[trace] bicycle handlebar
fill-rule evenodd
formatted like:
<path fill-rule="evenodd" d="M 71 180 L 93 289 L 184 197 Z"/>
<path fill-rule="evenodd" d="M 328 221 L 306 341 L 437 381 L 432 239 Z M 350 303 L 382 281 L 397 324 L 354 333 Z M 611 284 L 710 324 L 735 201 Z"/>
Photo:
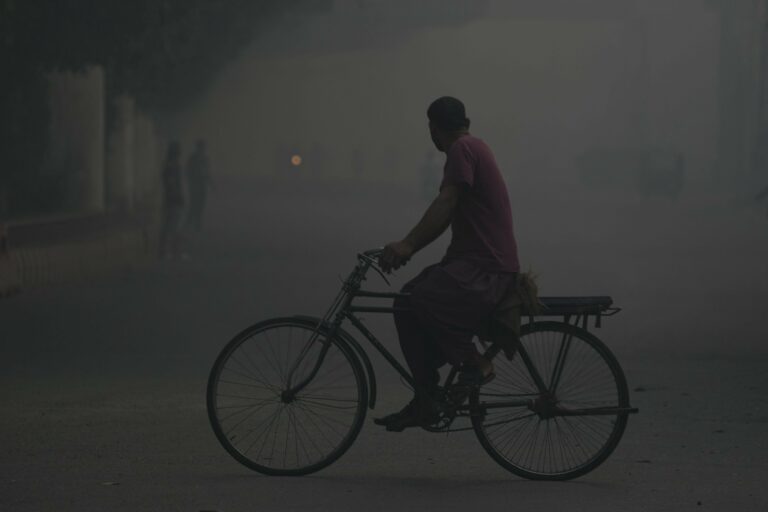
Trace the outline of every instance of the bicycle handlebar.
<path fill-rule="evenodd" d="M 370 249 L 363 252 L 362 251 L 362 255 L 373 258 L 379 256 L 383 251 L 383 247 L 379 247 L 379 248 Z"/>
<path fill-rule="evenodd" d="M 382 271 L 378 265 L 378 258 L 383 251 L 383 247 L 378 247 L 380 248 L 371 249 L 364 251 L 358 255 L 358 257 L 369 262 L 369 268 L 371 268 L 380 275 L 387 285 L 391 285 L 389 281 Z"/>

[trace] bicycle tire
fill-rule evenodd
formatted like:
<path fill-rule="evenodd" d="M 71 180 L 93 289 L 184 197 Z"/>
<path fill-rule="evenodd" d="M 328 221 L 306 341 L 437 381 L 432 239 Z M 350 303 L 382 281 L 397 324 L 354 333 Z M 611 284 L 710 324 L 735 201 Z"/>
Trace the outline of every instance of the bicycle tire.
<path fill-rule="evenodd" d="M 541 396 L 532 376 L 519 353 L 511 362 L 501 357 L 494 361 L 498 378 L 490 385 L 474 391 L 470 397 L 473 428 L 483 448 L 496 462 L 509 471 L 526 479 L 539 480 L 567 480 L 579 477 L 593 470 L 606 460 L 618 444 L 626 428 L 628 412 L 618 412 L 614 415 L 592 416 L 558 416 L 543 418 L 527 407 L 488 409 L 483 406 L 511 397 Z M 615 357 L 601 341 L 589 332 L 576 326 L 559 322 L 544 321 L 524 325 L 521 334 L 521 343 L 532 362 L 544 379 L 551 378 L 545 368 L 548 361 L 554 374 L 553 357 L 546 355 L 546 347 L 539 346 L 548 336 L 563 340 L 570 336 L 569 355 L 573 350 L 573 340 L 577 342 L 576 350 L 594 359 L 594 367 L 586 368 L 564 368 L 560 386 L 565 378 L 571 379 L 573 394 L 597 389 L 598 382 L 604 384 L 604 389 L 590 401 L 595 407 L 628 408 L 629 400 L 626 380 L 622 369 Z M 566 395 L 562 402 L 574 404 L 580 400 Z M 504 432 L 518 436 L 514 439 L 500 440 Z M 584 418 L 581 425 L 569 418 Z M 558 457 L 563 459 L 562 465 L 553 464 Z M 526 430 L 530 434 L 527 439 L 520 439 Z M 492 411 L 496 419 L 489 417 L 488 411 Z M 552 433 L 562 427 L 562 432 Z M 495 392 L 501 387 L 502 393 Z"/>
<path fill-rule="evenodd" d="M 311 346 L 307 342 L 318 324 L 294 318 L 274 318 L 257 323 L 238 334 L 220 352 L 209 374 L 206 397 L 209 421 L 218 440 L 229 454 L 244 466 L 266 475 L 295 476 L 310 474 L 326 467 L 343 455 L 353 443 L 362 428 L 368 402 L 368 390 L 364 370 L 356 355 L 346 342 L 338 337 L 328 340 L 326 328 L 321 330 L 321 337 Z M 288 403 L 283 399 L 288 372 L 277 367 L 283 359 L 291 365 L 296 363 L 299 351 L 292 355 L 292 348 L 303 343 L 311 350 L 296 369 L 302 377 L 314 367 L 314 353 L 330 341 L 330 346 L 316 376 L 307 387 Z M 294 329 L 308 337 L 297 345 L 289 338 L 287 346 L 282 333 L 287 329 L 291 336 Z M 261 438 L 272 443 L 268 457 L 263 444 L 256 455 L 251 450 Z M 349 385 L 342 389 L 338 383 L 340 376 L 349 376 Z M 225 424 L 232 415 L 238 423 L 234 428 Z M 317 392 L 324 389 L 323 395 L 308 395 L 308 391 Z M 343 416 L 331 417 L 334 408 L 339 416 L 346 410 Z M 323 381 L 331 374 L 336 381 Z M 248 439 L 258 429 L 258 438 Z M 263 418 L 270 410 L 272 415 L 267 419 Z M 262 357 L 254 359 L 256 351 Z M 252 340 L 261 340 L 261 346 Z M 245 447 L 245 438 L 251 446 Z"/>

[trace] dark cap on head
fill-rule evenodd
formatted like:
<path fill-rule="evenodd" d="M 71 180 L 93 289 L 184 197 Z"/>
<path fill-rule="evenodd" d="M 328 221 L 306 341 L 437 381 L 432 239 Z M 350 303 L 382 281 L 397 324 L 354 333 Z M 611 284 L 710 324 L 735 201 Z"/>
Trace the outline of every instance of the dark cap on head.
<path fill-rule="evenodd" d="M 439 98 L 431 103 L 427 111 L 427 115 L 430 121 L 437 127 L 447 131 L 457 131 L 469 129 L 470 121 L 466 116 L 465 107 L 461 101 L 453 97 L 445 96 Z"/>

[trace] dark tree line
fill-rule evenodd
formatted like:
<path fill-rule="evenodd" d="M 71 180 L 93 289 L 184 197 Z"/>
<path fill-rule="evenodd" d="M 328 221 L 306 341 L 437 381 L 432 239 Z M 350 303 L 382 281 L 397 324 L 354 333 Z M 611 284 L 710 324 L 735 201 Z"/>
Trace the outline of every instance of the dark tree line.
<path fill-rule="evenodd" d="M 331 8 L 332 0 L 0 0 L 0 192 L 6 189 L 7 202 L 0 196 L 0 215 L 7 209 L 18 210 L 23 199 L 33 209 L 39 209 L 17 194 L 24 188 L 30 193 L 39 183 L 39 169 L 47 136 L 48 116 L 45 73 L 54 70 L 78 71 L 94 64 L 105 67 L 109 97 L 122 93 L 131 94 L 146 112 L 166 112 L 181 108 L 204 89 L 212 79 L 266 24 L 297 11 L 323 11 Z M 46 202 L 46 197 L 37 197 L 38 202 Z M 18 203 L 15 208 L 2 202 Z"/>
<path fill-rule="evenodd" d="M 295 11 L 303 12 L 329 10 L 333 4 L 331 0 L 6 0 L 0 3 L 1 56 L 15 67 L 76 70 L 92 64 L 105 65 L 116 90 L 131 92 L 148 108 L 174 108 L 197 91 L 246 44 L 253 39 L 264 24 Z"/>

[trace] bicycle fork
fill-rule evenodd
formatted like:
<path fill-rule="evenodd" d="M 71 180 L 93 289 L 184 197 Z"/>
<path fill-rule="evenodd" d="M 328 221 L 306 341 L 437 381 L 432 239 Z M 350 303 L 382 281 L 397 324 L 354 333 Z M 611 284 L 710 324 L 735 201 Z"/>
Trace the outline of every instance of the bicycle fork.
<path fill-rule="evenodd" d="M 352 300 L 346 285 L 336 298 L 324 317 L 318 323 L 312 335 L 291 367 L 286 380 L 286 388 L 281 394 L 281 398 L 284 403 L 291 403 L 297 394 L 305 388 L 316 376 L 331 346 L 331 342 L 336 336 L 344 317 L 343 312 Z M 328 325 L 328 321 L 335 313 L 335 318 L 325 334 L 325 340 L 321 341 L 322 347 L 313 368 L 307 377 L 294 386 L 292 384 L 295 374 L 312 348 L 321 336 L 324 328 Z"/>

